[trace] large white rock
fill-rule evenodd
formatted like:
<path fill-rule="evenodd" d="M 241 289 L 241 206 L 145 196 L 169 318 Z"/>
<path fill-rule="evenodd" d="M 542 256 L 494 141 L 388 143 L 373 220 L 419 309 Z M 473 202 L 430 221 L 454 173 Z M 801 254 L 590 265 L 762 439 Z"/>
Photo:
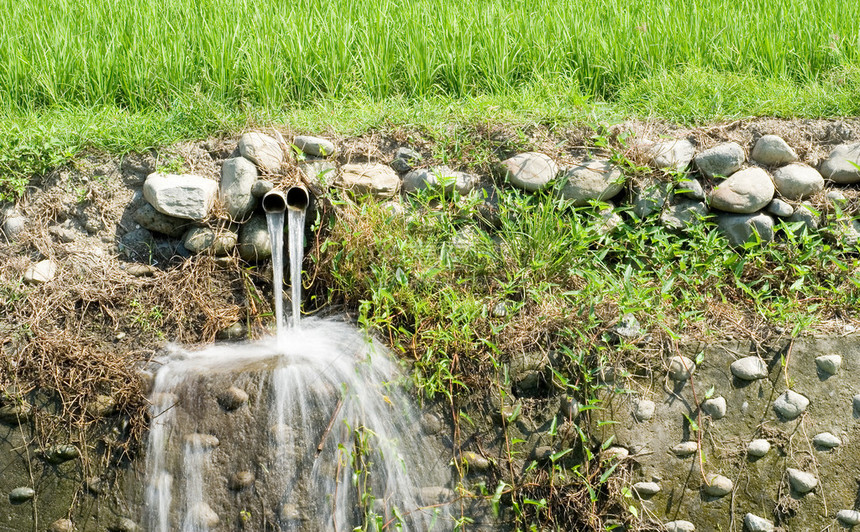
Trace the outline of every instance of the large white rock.
<path fill-rule="evenodd" d="M 665 523 L 664 526 L 667 532 L 695 532 L 695 525 L 691 522 L 684 520 L 677 520 Z"/>
<path fill-rule="evenodd" d="M 604 160 L 593 160 L 580 165 L 568 168 L 561 173 L 561 177 L 564 183 L 560 192 L 562 197 L 573 202 L 574 207 L 588 205 L 591 200 L 609 200 L 620 192 L 624 185 L 624 177 L 621 169 Z"/>
<path fill-rule="evenodd" d="M 280 168 L 284 160 L 285 156 L 283 149 L 277 140 L 270 136 L 257 132 L 251 132 L 245 134 L 241 137 L 238 145 L 241 155 L 256 164 L 259 169 L 267 173 L 277 172 Z"/>
<path fill-rule="evenodd" d="M 57 269 L 57 264 L 51 260 L 43 260 L 29 267 L 28 267 L 24 274 L 23 279 L 25 283 L 32 284 L 43 284 L 51 281 L 55 277 Z"/>
<path fill-rule="evenodd" d="M 249 160 L 242 157 L 238 157 L 225 160 L 222 166 L 220 189 L 222 200 L 228 213 L 233 220 L 241 221 L 249 215 L 255 206 L 256 202 L 251 190 L 258 179 L 258 172 L 256 166 Z"/>
<path fill-rule="evenodd" d="M 766 364 L 759 356 L 748 356 L 735 361 L 731 364 L 730 369 L 733 375 L 739 379 L 746 381 L 750 381 L 762 379 L 768 376 L 768 369 Z"/>
<path fill-rule="evenodd" d="M 714 497 L 722 497 L 732 492 L 733 488 L 733 481 L 726 476 L 715 474 L 708 474 L 706 478 L 706 482 L 702 489 L 707 494 Z"/>
<path fill-rule="evenodd" d="M 336 151 L 336 147 L 332 142 L 322 138 L 310 136 L 296 136 L 293 143 L 296 147 L 304 153 L 309 155 L 321 157 L 331 157 Z"/>
<path fill-rule="evenodd" d="M 852 527 L 860 524 L 860 512 L 853 510 L 849 510 L 841 510 L 837 512 L 836 517 L 840 522 L 849 527 Z"/>
<path fill-rule="evenodd" d="M 789 467 L 787 471 L 789 482 L 792 488 L 799 494 L 805 494 L 813 490 L 818 484 L 818 479 L 813 474 L 795 469 Z"/>
<path fill-rule="evenodd" d="M 744 525 L 747 532 L 773 532 L 774 528 L 773 522 L 748 512 L 744 517 Z"/>
<path fill-rule="evenodd" d="M 649 151 L 652 157 L 650 162 L 656 168 L 679 172 L 686 170 L 689 166 L 695 154 L 695 146 L 689 141 L 685 139 L 655 143 Z"/>
<path fill-rule="evenodd" d="M 360 163 L 342 165 L 340 172 L 334 181 L 336 185 L 352 192 L 355 196 L 368 194 L 378 198 L 389 198 L 394 196 L 399 189 L 401 182 L 399 176 L 390 166 L 376 163 Z"/>
<path fill-rule="evenodd" d="M 747 214 L 753 213 L 762 209 L 768 205 L 774 197 L 775 189 L 773 182 L 767 172 L 759 168 L 749 168 L 733 174 L 712 191 L 710 199 L 711 207 L 730 213 Z"/>
<path fill-rule="evenodd" d="M 144 184 L 143 191 L 145 199 L 158 211 L 164 214 L 178 218 L 202 221 L 207 217 L 218 193 L 218 184 L 213 180 L 194 175 L 180 175 L 153 173 L 148 176 Z"/>
<path fill-rule="evenodd" d="M 781 416 L 787 420 L 792 420 L 796 418 L 804 412 L 810 403 L 809 399 L 802 395 L 791 390 L 787 390 L 776 399 L 773 406 L 774 410 Z"/>
<path fill-rule="evenodd" d="M 774 135 L 763 135 L 756 143 L 751 154 L 752 159 L 761 164 L 769 166 L 779 166 L 797 161 L 798 157 L 796 153 L 781 137 Z"/>
<path fill-rule="evenodd" d="M 740 247 L 752 240 L 756 234 L 762 243 L 771 242 L 774 238 L 774 219 L 769 215 L 762 213 L 757 214 L 720 214 L 717 218 L 718 228 L 727 238 L 731 247 Z"/>
<path fill-rule="evenodd" d="M 820 166 L 820 171 L 822 175 L 836 183 L 844 184 L 860 182 L 860 168 L 854 165 L 860 165 L 860 143 L 846 144 L 837 146 Z"/>
<path fill-rule="evenodd" d="M 449 194 L 456 191 L 461 195 L 466 195 L 478 185 L 479 179 L 478 175 L 453 170 L 445 166 L 441 166 L 428 169 L 412 170 L 404 176 L 402 183 L 403 190 L 408 193 L 413 193 L 420 190 L 431 189 L 439 190 Z"/>
<path fill-rule="evenodd" d="M 815 169 L 807 165 L 799 163 L 795 163 L 776 169 L 773 174 L 773 178 L 776 188 L 781 195 L 789 199 L 804 199 L 822 190 L 824 186 L 824 179 L 820 173 Z"/>
<path fill-rule="evenodd" d="M 669 359 L 668 368 L 669 377 L 676 381 L 688 380 L 696 368 L 696 363 L 686 356 L 674 356 Z"/>
<path fill-rule="evenodd" d="M 759 458 L 766 455 L 770 451 L 771 445 L 766 439 L 755 439 L 750 442 L 747 448 L 747 451 L 749 455 L 755 458 Z"/>
<path fill-rule="evenodd" d="M 536 191 L 545 188 L 556 176 L 559 170 L 558 166 L 553 159 L 546 155 L 541 153 L 530 152 L 516 155 L 502 162 L 501 167 L 505 177 L 512 185 L 527 191 Z"/>
<path fill-rule="evenodd" d="M 743 148 L 737 143 L 732 142 L 719 145 L 698 154 L 695 158 L 696 165 L 703 174 L 707 177 L 722 176 L 724 177 L 729 176 L 741 168 L 745 159 L 745 154 Z"/>

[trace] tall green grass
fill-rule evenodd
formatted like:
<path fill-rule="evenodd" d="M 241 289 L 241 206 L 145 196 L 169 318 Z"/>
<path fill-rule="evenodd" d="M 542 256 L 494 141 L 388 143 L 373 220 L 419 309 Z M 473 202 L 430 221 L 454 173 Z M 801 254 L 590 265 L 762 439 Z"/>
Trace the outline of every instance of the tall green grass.
<path fill-rule="evenodd" d="M 0 105 L 28 109 L 57 105 L 114 106 L 134 111 L 167 106 L 179 95 L 200 94 L 235 106 L 277 108 L 322 97 L 413 98 L 443 95 L 453 97 L 510 91 L 535 82 L 578 85 L 580 92 L 609 101 L 638 82 L 685 67 L 762 79 L 776 78 L 800 84 L 822 80 L 837 68 L 860 64 L 860 3 L 843 0 L 523 0 L 308 0 L 293 3 L 274 0 L 129 0 L 121 2 L 98 0 L 0 0 Z"/>

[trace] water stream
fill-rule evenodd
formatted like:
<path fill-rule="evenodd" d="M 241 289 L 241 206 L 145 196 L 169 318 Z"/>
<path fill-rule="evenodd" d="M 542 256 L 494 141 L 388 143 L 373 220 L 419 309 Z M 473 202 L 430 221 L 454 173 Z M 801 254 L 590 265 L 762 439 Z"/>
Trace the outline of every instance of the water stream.
<path fill-rule="evenodd" d="M 432 440 L 423 434 L 409 396 L 396 384 L 402 378 L 387 351 L 353 326 L 338 320 L 307 318 L 298 328 L 303 218 L 290 212 L 290 257 L 292 277 L 293 327 L 286 328 L 279 307 L 280 246 L 273 241 L 278 335 L 253 342 L 215 345 L 195 352 L 174 346 L 157 373 L 152 398 L 152 421 L 147 450 L 146 529 L 155 532 L 201 532 L 220 530 L 351 530 L 355 528 L 399 530 L 450 530 L 453 526 L 445 504 L 440 504 L 440 492 L 452 500 L 450 472 L 444 450 L 433 448 Z M 278 220 L 270 221 L 276 240 Z"/>

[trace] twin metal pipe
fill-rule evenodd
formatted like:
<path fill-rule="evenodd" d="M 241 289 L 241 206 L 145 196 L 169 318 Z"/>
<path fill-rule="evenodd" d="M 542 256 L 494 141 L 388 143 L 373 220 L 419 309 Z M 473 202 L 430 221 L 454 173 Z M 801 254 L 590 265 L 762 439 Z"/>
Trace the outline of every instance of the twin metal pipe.
<path fill-rule="evenodd" d="M 302 186 L 291 186 L 286 192 L 275 190 L 269 192 L 265 194 L 261 202 L 263 209 L 266 213 L 284 213 L 287 209 L 306 210 L 310 202 L 310 196 L 308 190 Z"/>

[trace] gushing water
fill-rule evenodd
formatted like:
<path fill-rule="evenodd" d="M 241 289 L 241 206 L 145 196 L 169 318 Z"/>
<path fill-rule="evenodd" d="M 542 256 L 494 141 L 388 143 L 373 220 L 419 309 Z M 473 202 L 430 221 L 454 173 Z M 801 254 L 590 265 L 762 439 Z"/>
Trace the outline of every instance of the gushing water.
<path fill-rule="evenodd" d="M 152 532 L 205 532 L 215 529 L 268 530 L 352 530 L 357 527 L 415 530 L 450 530 L 453 526 L 446 506 L 455 496 L 445 487 L 452 481 L 444 459 L 427 459 L 444 456 L 422 432 L 408 396 L 398 387 L 398 371 L 385 350 L 347 323 L 310 318 L 299 327 L 304 211 L 288 208 L 293 327 L 287 330 L 283 319 L 282 282 L 283 213 L 269 214 L 269 230 L 272 238 L 277 336 L 252 343 L 216 345 L 198 352 L 174 347 L 157 373 L 152 398 L 152 423 L 148 442 L 145 523 Z"/>
<path fill-rule="evenodd" d="M 283 299 L 283 238 L 284 216 L 284 212 L 272 212 L 267 214 L 267 224 L 272 250 L 273 282 L 273 295 L 275 310 L 276 333 L 277 337 L 278 345 L 283 345 L 285 338 Z"/>

